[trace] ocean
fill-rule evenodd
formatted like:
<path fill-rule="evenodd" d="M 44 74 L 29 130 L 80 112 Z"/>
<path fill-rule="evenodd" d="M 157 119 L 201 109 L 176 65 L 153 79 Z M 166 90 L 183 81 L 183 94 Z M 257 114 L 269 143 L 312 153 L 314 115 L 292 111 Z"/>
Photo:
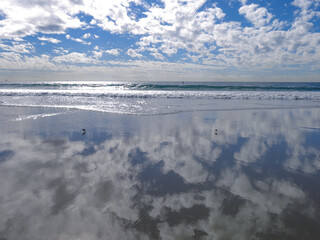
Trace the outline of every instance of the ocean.
<path fill-rule="evenodd" d="M 96 82 L 44 82 L 40 83 L 0 83 L 0 105 L 10 107 L 39 107 L 69 110 L 75 109 L 104 112 L 126 114 L 143 115 L 166 114 L 189 111 L 214 110 L 241 108 L 250 108 L 257 107 L 257 104 L 264 102 L 264 106 L 260 105 L 259 107 L 269 107 L 277 102 L 280 107 L 287 103 L 292 104 L 291 100 L 295 101 L 294 106 L 305 105 L 317 105 L 320 100 L 320 83 L 291 83 L 231 82 L 154 82 L 144 83 Z M 231 100 L 229 101 L 223 101 L 224 105 L 222 107 L 219 100 Z"/>

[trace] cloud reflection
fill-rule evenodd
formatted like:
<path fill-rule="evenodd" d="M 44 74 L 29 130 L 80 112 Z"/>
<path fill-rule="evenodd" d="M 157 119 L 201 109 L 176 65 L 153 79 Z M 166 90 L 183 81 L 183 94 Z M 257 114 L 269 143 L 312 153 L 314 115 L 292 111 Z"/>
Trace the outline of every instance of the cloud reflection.
<path fill-rule="evenodd" d="M 0 141 L 1 149 L 8 149 L 0 151 L 0 180 L 2 184 L 0 198 L 0 238 L 9 239 L 230 239 L 272 239 L 277 238 L 304 239 L 315 239 L 319 234 L 319 183 L 320 149 L 314 142 L 320 137 L 316 131 L 310 131 L 300 127 L 319 127 L 320 111 L 316 109 L 306 110 L 251 110 L 239 115 L 237 111 L 223 112 L 211 112 L 142 117 L 128 116 L 115 116 L 120 121 L 130 122 L 132 126 L 120 125 L 118 134 L 107 133 L 108 137 L 97 138 L 101 132 L 88 133 L 84 138 L 81 133 L 60 131 L 50 126 L 50 120 L 44 119 L 27 122 L 35 125 L 39 123 L 48 124 L 47 134 L 39 134 L 36 127 L 21 123 L 20 131 L 11 131 L 10 126 Z M 86 121 L 90 114 L 83 113 L 82 120 Z M 25 134 L 33 129 L 34 134 Z M 110 116 L 102 114 L 104 119 Z"/>

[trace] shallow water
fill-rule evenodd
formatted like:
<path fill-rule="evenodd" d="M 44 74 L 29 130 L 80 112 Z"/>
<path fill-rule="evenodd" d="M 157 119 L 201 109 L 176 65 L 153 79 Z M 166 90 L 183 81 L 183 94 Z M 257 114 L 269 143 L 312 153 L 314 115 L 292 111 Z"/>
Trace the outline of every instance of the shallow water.
<path fill-rule="evenodd" d="M 320 107 L 320 83 L 264 83 L 254 82 L 250 83 L 236 82 L 208 82 L 204 83 L 194 82 L 183 83 L 179 82 L 173 83 L 142 83 L 98 82 L 45 82 L 43 83 L 0 83 L 0 106 L 13 107 L 38 107 L 65 110 L 81 110 L 94 111 L 123 114 L 142 115 L 147 115 L 170 114 L 188 111 L 238 109 L 238 102 L 241 101 L 241 109 L 247 109 L 256 108 L 257 102 L 261 102 L 265 105 L 259 105 L 258 108 L 271 108 L 265 104 L 270 104 L 272 108 L 277 108 L 290 105 L 302 107 L 300 105 L 315 106 Z"/>
<path fill-rule="evenodd" d="M 199 111 L 162 115 L 136 116 L 73 110 L 1 107 L 0 130 L 0 239 L 162 239 L 319 239 L 320 232 L 320 108 L 297 107 L 294 100 L 286 109 L 260 109 L 258 104 L 252 109 L 238 105 L 239 110 L 217 111 Z M 223 102 L 219 103 L 214 107 L 223 109 Z M 83 135 L 82 128 L 87 129 Z"/>

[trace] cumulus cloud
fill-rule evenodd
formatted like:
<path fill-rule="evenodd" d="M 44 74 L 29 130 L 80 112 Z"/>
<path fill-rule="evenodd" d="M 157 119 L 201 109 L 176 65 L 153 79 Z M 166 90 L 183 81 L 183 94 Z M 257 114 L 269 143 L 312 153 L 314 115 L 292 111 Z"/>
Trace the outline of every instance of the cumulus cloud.
<path fill-rule="evenodd" d="M 42 71 L 45 70 L 57 71 L 58 69 L 56 65 L 50 61 L 50 56 L 45 54 L 43 54 L 39 56 L 28 56 L 24 54 L 9 52 L 4 52 L 0 54 L 0 68 L 4 68 L 8 70 L 12 70 L 15 71 L 18 69 L 22 69 L 35 71 L 40 70 Z"/>
<path fill-rule="evenodd" d="M 292 5 L 296 6 L 302 9 L 302 10 L 306 10 L 310 8 L 312 5 L 313 4 L 317 2 L 318 4 L 320 1 L 316 0 L 294 0 L 292 3 Z"/>
<path fill-rule="evenodd" d="M 150 53 L 150 55 L 154 56 L 155 58 L 160 60 L 164 60 L 165 58 L 161 53 L 155 52 L 154 53 Z"/>
<path fill-rule="evenodd" d="M 132 49 L 128 49 L 127 54 L 128 55 L 133 58 L 141 58 L 144 56 L 141 54 L 137 52 L 139 51 Z"/>
<path fill-rule="evenodd" d="M 28 2 L 22 1 L 17 1 L 13 2 L 9 0 L 3 0 L 1 3 L 1 9 L 5 18 L 1 22 L 0 38 L 11 38 L 15 36 L 22 37 L 35 34 L 39 32 L 44 33 L 64 33 L 65 30 L 69 28 L 79 28 L 83 26 L 83 23 L 77 17 L 73 16 L 74 11 L 78 11 L 77 5 L 74 5 L 74 1 L 65 1 L 63 2 L 55 0 L 51 1 L 38 1 L 36 2 L 32 1 Z"/>
<path fill-rule="evenodd" d="M 30 43 L 22 42 L 11 42 L 11 44 L 7 44 L 3 43 L 0 42 L 0 47 L 2 50 L 7 51 L 19 53 L 30 53 L 35 51 L 35 50 L 34 46 Z"/>
<path fill-rule="evenodd" d="M 317 8 L 319 7 L 320 1 L 318 0 L 294 0 L 292 3 L 292 5 L 298 8 L 300 8 L 300 12 L 299 13 L 302 21 L 309 21 L 313 18 L 316 17 L 320 17 L 320 13 Z"/>
<path fill-rule="evenodd" d="M 232 68 L 241 71 L 247 71 L 256 72 L 276 69 L 285 71 L 289 67 L 298 67 L 305 70 L 318 69 L 320 61 L 320 35 L 317 30 L 314 18 L 320 15 L 317 8 L 320 4 L 320 0 L 292 0 L 290 6 L 297 9 L 290 22 L 272 10 L 273 6 L 264 4 L 260 1 L 251 1 L 239 0 L 240 4 L 229 5 L 240 7 L 233 12 L 242 20 L 234 21 L 228 20 L 229 11 L 218 1 L 208 5 L 206 0 L 193 0 L 183 1 L 164 0 L 158 4 L 151 4 L 138 0 L 121 0 L 114 2 L 99 0 L 95 1 L 85 0 L 79 1 L 69 0 L 61 2 L 57 0 L 46 1 L 15 1 L 3 0 L 1 4 L 0 38 L 14 43 L 2 42 L 0 47 L 6 51 L 30 53 L 36 51 L 30 47 L 18 47 L 16 42 L 26 36 L 35 36 L 42 42 L 61 43 L 58 39 L 50 38 L 42 34 L 67 34 L 66 39 L 86 45 L 90 45 L 99 38 L 98 31 L 87 33 L 82 31 L 88 28 L 105 31 L 117 38 L 123 35 L 134 41 L 124 48 L 115 41 L 115 45 L 109 45 L 112 49 L 104 52 L 119 57 L 119 51 L 114 49 L 121 49 L 133 58 L 146 58 L 163 60 L 167 57 L 175 56 L 178 61 L 192 61 L 205 66 Z M 75 28 L 80 31 L 76 34 L 67 30 Z M 81 15 L 90 16 L 92 20 L 88 20 Z M 99 49 L 105 49 L 104 45 Z"/>
<path fill-rule="evenodd" d="M 105 53 L 116 56 L 120 55 L 120 50 L 118 49 L 109 49 L 111 50 L 106 50 Z"/>
<path fill-rule="evenodd" d="M 56 44 L 62 42 L 59 40 L 54 38 L 42 37 L 38 37 L 38 40 L 43 41 L 45 41 Z"/>
<path fill-rule="evenodd" d="M 92 51 L 92 55 L 93 54 L 95 58 L 101 58 L 103 54 L 103 52 L 99 51 Z"/>
<path fill-rule="evenodd" d="M 86 39 L 92 36 L 91 35 L 90 33 L 87 33 L 83 35 L 82 38 Z"/>
<path fill-rule="evenodd" d="M 256 4 L 249 4 L 251 5 L 246 5 L 242 6 L 239 10 L 239 13 L 242 14 L 250 21 L 255 25 L 253 26 L 259 27 L 263 26 L 269 23 L 272 17 L 273 16 L 269 13 L 268 12 L 266 8 L 260 7 Z"/>
<path fill-rule="evenodd" d="M 20 62 L 22 58 L 21 54 L 13 52 L 1 52 L 0 55 L 2 60 L 0 64 L 5 67 L 4 62 L 10 62 L 11 64 L 14 63 Z"/>
<path fill-rule="evenodd" d="M 69 52 L 70 51 L 61 47 L 58 48 L 54 49 L 53 52 L 57 54 L 65 54 Z"/>
<path fill-rule="evenodd" d="M 93 59 L 92 59 L 85 54 L 83 53 L 73 52 L 68 54 L 54 57 L 53 60 L 55 62 L 60 63 L 64 62 L 65 63 L 92 63 L 93 61 Z"/>
<path fill-rule="evenodd" d="M 92 43 L 91 42 L 88 42 L 84 40 L 82 38 L 85 38 L 85 39 L 88 38 L 88 35 L 85 34 L 84 36 L 82 36 L 82 38 L 75 38 L 70 36 L 69 34 L 66 35 L 66 39 L 70 40 L 75 41 L 79 43 L 84 44 L 84 45 L 91 45 Z M 86 38 L 84 36 L 86 36 Z"/>

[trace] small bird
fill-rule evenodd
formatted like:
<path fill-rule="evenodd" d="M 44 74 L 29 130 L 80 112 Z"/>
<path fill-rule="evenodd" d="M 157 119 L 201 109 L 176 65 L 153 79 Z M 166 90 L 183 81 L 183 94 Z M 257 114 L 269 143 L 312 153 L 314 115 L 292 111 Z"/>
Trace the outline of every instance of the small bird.
<path fill-rule="evenodd" d="M 86 129 L 82 129 L 82 135 L 86 134 Z"/>

